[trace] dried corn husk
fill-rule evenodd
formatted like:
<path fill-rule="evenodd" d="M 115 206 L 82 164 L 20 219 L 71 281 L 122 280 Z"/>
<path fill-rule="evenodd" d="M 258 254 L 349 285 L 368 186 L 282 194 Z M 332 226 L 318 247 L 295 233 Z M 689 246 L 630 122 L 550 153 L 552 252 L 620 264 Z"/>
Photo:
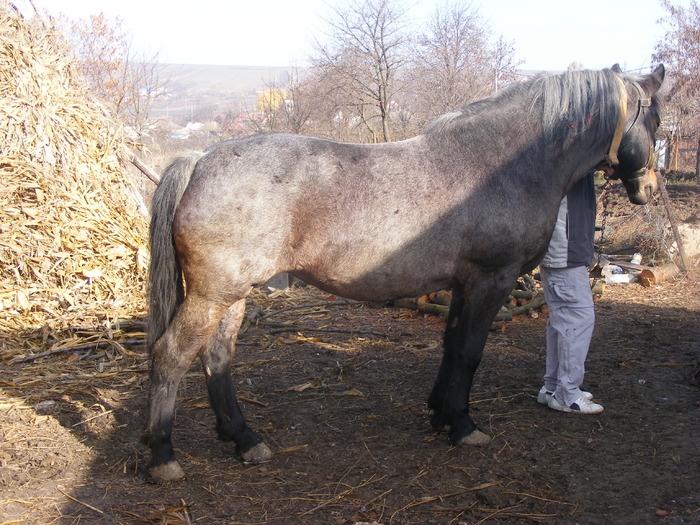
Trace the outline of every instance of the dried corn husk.
<path fill-rule="evenodd" d="M 125 141 L 122 127 L 91 95 L 80 77 L 69 46 L 59 32 L 34 20 L 25 20 L 3 1 L 0 6 L 0 141 L 0 354 L 16 354 L 18 347 L 31 351 L 36 343 L 30 335 L 46 340 L 62 330 L 85 324 L 94 325 L 97 319 L 121 317 L 142 311 L 147 262 L 147 225 L 129 195 L 130 183 L 117 155 Z"/>

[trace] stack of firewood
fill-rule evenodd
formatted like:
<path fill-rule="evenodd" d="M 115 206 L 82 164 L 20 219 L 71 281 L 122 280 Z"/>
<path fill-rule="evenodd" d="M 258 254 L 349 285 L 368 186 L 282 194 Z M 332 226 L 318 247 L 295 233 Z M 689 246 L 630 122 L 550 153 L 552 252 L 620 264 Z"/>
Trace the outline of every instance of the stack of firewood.
<path fill-rule="evenodd" d="M 502 329 L 506 322 L 510 321 L 516 316 L 526 314 L 536 316 L 538 311 L 542 310 L 546 303 L 540 287 L 531 276 L 526 275 L 519 278 L 514 289 L 505 304 L 492 323 L 491 330 L 497 330 Z M 451 297 L 451 291 L 440 291 L 417 298 L 408 298 L 396 300 L 392 303 L 395 307 L 411 309 L 422 313 L 436 316 L 447 319 Z"/>

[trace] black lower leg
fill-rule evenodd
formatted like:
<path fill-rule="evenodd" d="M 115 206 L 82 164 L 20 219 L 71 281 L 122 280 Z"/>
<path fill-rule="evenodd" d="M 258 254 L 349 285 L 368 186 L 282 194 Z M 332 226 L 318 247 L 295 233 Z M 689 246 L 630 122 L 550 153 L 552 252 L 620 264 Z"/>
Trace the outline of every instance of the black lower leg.
<path fill-rule="evenodd" d="M 235 441 L 239 453 L 244 453 L 262 441 L 262 438 L 249 427 L 238 404 L 232 379 L 230 372 L 226 371 L 218 372 L 207 376 L 207 386 L 211 405 L 216 417 L 216 428 L 219 438 L 225 441 Z"/>
<path fill-rule="evenodd" d="M 477 429 L 469 414 L 469 398 L 474 376 L 481 360 L 488 335 L 491 321 L 500 307 L 507 294 L 498 289 L 492 289 L 485 280 L 484 286 L 475 288 L 466 293 L 458 295 L 453 290 L 453 298 L 444 337 L 444 355 L 439 374 L 429 400 L 430 406 L 434 412 L 432 420 L 433 427 L 437 429 L 449 427 L 448 435 L 453 443 L 458 443 Z"/>
<path fill-rule="evenodd" d="M 151 381 L 151 390 L 149 396 L 149 424 L 147 440 L 152 455 L 151 466 L 157 466 L 176 461 L 175 454 L 171 439 L 174 419 L 175 392 L 179 381 L 179 373 L 174 377 L 159 378 L 161 374 L 156 370 L 152 370 Z"/>
<path fill-rule="evenodd" d="M 230 307 L 222 317 L 214 333 L 205 346 L 202 357 L 210 403 L 216 417 L 216 430 L 221 440 L 236 442 L 238 453 L 243 454 L 262 442 L 262 438 L 249 427 L 238 404 L 230 369 L 235 350 L 237 335 L 245 311 L 245 300 L 240 300 Z"/>
<path fill-rule="evenodd" d="M 156 466 L 166 464 L 176 460 L 174 450 L 171 439 L 171 431 L 160 431 L 154 432 L 152 431 L 148 437 L 148 445 L 151 451 L 151 466 Z M 168 426 L 172 429 L 172 422 Z"/>
<path fill-rule="evenodd" d="M 431 423 L 435 430 L 440 430 L 452 423 L 449 413 L 445 410 L 445 400 L 454 370 L 456 357 L 455 352 L 458 336 L 458 328 L 465 304 L 461 289 L 454 289 L 452 293 L 452 299 L 443 340 L 443 356 L 437 377 L 428 400 L 428 406 L 433 412 Z"/>

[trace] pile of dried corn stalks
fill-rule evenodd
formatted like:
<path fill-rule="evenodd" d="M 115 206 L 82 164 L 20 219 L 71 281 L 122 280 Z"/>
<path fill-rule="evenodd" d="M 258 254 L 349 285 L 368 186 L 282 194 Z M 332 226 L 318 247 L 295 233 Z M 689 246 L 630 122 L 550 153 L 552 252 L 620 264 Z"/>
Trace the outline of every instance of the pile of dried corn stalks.
<path fill-rule="evenodd" d="M 25 20 L 4 2 L 0 2 L 0 139 L 0 313 L 0 359 L 34 354 L 72 338 L 76 328 L 105 326 L 107 330 L 116 317 L 130 317 L 142 313 L 147 264 L 147 223 L 139 213 L 131 196 L 132 188 L 117 156 L 124 143 L 122 127 L 92 98 L 80 77 L 69 46 L 58 32 L 36 20 Z"/>

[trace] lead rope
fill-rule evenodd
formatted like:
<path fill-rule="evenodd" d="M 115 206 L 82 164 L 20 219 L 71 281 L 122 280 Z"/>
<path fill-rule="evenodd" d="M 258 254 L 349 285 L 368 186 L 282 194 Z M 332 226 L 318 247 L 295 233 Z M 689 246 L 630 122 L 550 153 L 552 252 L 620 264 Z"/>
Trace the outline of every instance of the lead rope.
<path fill-rule="evenodd" d="M 601 201 L 603 210 L 602 210 L 601 233 L 599 243 L 599 248 L 597 260 L 597 265 L 600 269 L 601 265 L 602 252 L 605 239 L 605 234 L 607 219 L 609 212 L 608 208 L 609 196 L 609 190 L 612 184 L 612 180 L 607 177 L 606 183 L 601 193 L 600 201 Z"/>

